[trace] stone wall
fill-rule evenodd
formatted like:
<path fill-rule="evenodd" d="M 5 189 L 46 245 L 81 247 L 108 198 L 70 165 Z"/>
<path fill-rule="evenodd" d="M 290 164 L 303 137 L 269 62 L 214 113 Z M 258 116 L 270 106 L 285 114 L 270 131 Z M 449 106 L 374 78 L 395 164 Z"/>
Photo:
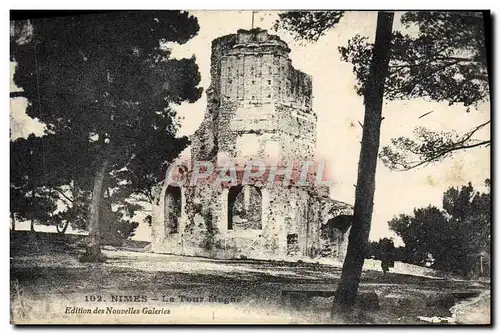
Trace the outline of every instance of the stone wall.
<path fill-rule="evenodd" d="M 282 158 L 293 157 L 300 160 L 311 160 L 314 158 L 316 146 L 316 123 L 317 119 L 315 114 L 311 114 L 307 113 L 302 110 L 289 105 L 278 104 L 274 115 L 276 131 L 275 138 L 282 143 L 281 154 Z"/>
<path fill-rule="evenodd" d="M 221 167 L 225 161 L 243 162 L 251 158 L 291 162 L 314 160 L 316 141 L 316 127 L 317 117 L 312 108 L 312 84 L 310 76 L 294 68 L 289 57 L 290 50 L 285 42 L 261 29 L 247 30 L 240 30 L 235 34 L 224 36 L 213 41 L 211 63 L 211 84 L 207 92 L 208 105 L 202 124 L 192 137 L 192 160 L 208 160 Z M 177 230 L 173 231 L 168 226 L 173 224 L 164 206 L 174 202 L 166 196 L 168 184 L 164 185 L 157 204 L 153 209 L 152 250 L 156 252 L 223 258 L 236 258 L 241 257 L 271 259 L 299 258 L 320 256 L 325 248 L 334 249 L 333 256 L 343 259 L 347 242 L 346 233 L 341 231 L 336 235 L 329 233 L 325 236 L 322 232 L 329 219 L 345 211 L 337 210 L 340 205 L 328 199 L 328 189 L 310 188 L 294 185 L 272 184 L 256 181 L 240 195 L 226 185 L 197 184 L 183 187 L 181 193 L 181 214 Z"/>
<path fill-rule="evenodd" d="M 311 110 L 312 96 L 312 85 L 310 76 L 294 68 L 286 52 L 281 51 L 277 45 L 274 51 L 266 51 L 256 50 L 256 45 L 252 44 L 229 52 L 220 58 L 220 92 L 221 100 L 238 101 L 244 101 L 256 103 L 270 103 L 275 102 L 288 103 L 305 110 Z"/>
<path fill-rule="evenodd" d="M 260 210 L 253 210 L 261 213 L 260 225 L 241 226 L 237 228 L 229 226 L 229 188 L 206 185 L 184 188 L 182 195 L 182 213 L 178 233 L 168 233 L 168 229 L 164 228 L 166 221 L 161 209 L 165 204 L 165 199 L 161 199 L 154 211 L 154 217 L 152 248 L 153 252 L 222 258 L 237 258 L 242 257 L 268 259 L 280 259 L 322 256 L 322 250 L 328 247 L 333 250 L 329 255 L 341 260 L 345 255 L 348 233 L 339 233 L 333 240 L 321 234 L 323 222 L 331 215 L 321 208 L 324 206 L 321 197 L 311 195 L 310 189 L 303 187 L 289 187 L 286 192 L 279 186 L 259 188 L 261 196 Z M 295 240 L 296 244 L 291 245 L 290 240 Z M 252 202 L 253 207 L 259 203 Z"/>
<path fill-rule="evenodd" d="M 211 85 L 207 92 L 209 104 L 202 126 L 204 130 L 196 133 L 193 139 L 193 157 L 208 156 L 202 148 L 206 148 L 205 142 L 212 142 L 218 155 L 234 159 L 252 157 L 281 159 L 291 157 L 298 159 L 313 159 L 316 137 L 316 115 L 312 109 L 312 84 L 310 76 L 293 68 L 288 55 L 290 51 L 287 45 L 276 36 L 270 35 L 265 30 L 255 29 L 249 31 L 241 30 L 235 35 L 229 35 L 217 39 L 212 43 L 211 74 Z M 202 138 L 211 136 L 206 131 L 213 131 L 213 140 Z"/>

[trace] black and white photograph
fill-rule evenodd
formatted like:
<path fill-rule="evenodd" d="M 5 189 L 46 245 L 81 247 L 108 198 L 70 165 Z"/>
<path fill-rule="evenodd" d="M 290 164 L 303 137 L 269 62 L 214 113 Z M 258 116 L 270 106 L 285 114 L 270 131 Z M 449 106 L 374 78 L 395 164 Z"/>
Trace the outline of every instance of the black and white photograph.
<path fill-rule="evenodd" d="M 492 229 L 491 174 L 492 12 L 485 10 L 284 10 L 198 10 L 10 11 L 10 147 L 9 158 L 10 322 L 14 325 L 63 324 L 196 325 L 201 324 L 394 325 L 492 325 Z"/>

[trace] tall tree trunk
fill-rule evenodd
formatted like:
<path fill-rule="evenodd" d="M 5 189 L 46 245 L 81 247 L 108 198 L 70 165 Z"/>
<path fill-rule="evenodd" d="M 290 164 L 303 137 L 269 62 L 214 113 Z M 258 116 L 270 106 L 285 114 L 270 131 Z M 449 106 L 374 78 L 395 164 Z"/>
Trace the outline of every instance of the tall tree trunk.
<path fill-rule="evenodd" d="M 106 196 L 103 200 L 103 204 L 101 213 L 104 218 L 105 216 L 107 220 L 106 222 L 106 226 L 101 225 L 102 240 L 105 240 L 106 245 L 118 246 L 117 241 L 117 230 L 116 232 L 117 227 L 116 223 L 112 214 L 112 206 L 110 188 L 106 184 L 105 188 Z"/>
<path fill-rule="evenodd" d="M 96 262 L 101 260 L 100 237 L 100 210 L 102 202 L 103 187 L 104 181 L 108 166 L 108 160 L 104 159 L 101 163 L 96 172 L 94 179 L 93 193 L 92 195 L 90 211 L 90 220 L 89 227 L 88 244 L 86 249 L 86 253 L 82 259 L 88 262 Z"/>
<path fill-rule="evenodd" d="M 376 168 L 379 145 L 384 85 L 388 70 L 390 46 L 394 13 L 382 11 L 378 12 L 376 34 L 369 76 L 365 86 L 364 97 L 365 111 L 356 189 L 353 221 L 349 237 L 347 252 L 344 262 L 340 281 L 336 291 L 332 314 L 338 311 L 348 311 L 355 304 L 365 255 L 365 250 L 368 240 L 372 216 L 375 185 Z"/>
<path fill-rule="evenodd" d="M 35 191 L 33 188 L 32 192 L 32 196 L 33 214 L 31 220 L 30 226 L 30 230 L 31 232 L 35 232 L 34 223 L 34 217 L 36 214 L 35 196 Z"/>
<path fill-rule="evenodd" d="M 16 231 L 16 221 L 15 216 L 13 212 L 10 213 L 11 219 L 11 227 L 12 225 L 11 229 L 12 231 Z"/>

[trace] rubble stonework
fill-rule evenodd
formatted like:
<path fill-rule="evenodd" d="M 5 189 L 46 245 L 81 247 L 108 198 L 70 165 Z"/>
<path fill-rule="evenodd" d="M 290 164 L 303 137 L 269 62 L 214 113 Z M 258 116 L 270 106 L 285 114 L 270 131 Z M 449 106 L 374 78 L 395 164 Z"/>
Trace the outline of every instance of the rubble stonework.
<path fill-rule="evenodd" d="M 345 254 L 353 207 L 329 198 L 327 187 L 288 185 L 251 180 L 247 185 L 205 184 L 186 184 L 180 187 L 165 182 L 153 211 L 152 238 L 152 251 L 156 252 L 222 258 L 248 258 L 277 259 L 328 256 L 342 261 Z M 220 167 L 226 161 L 244 161 L 250 159 L 259 159 L 267 161 L 314 161 L 317 117 L 312 108 L 312 84 L 310 76 L 294 68 L 289 57 L 290 50 L 284 41 L 262 29 L 252 29 L 221 37 L 212 42 L 211 85 L 207 91 L 207 111 L 200 127 L 191 138 L 191 162 L 184 172 L 189 174 L 194 161 L 209 161 Z"/>

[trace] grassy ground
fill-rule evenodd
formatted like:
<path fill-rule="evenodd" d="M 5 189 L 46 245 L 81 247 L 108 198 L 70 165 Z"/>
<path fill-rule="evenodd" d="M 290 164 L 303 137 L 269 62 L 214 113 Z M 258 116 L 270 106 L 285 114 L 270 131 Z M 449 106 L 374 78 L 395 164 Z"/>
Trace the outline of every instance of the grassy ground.
<path fill-rule="evenodd" d="M 360 289 L 362 293 L 375 292 L 379 298 L 380 309 L 358 309 L 348 316 L 329 317 L 332 298 L 340 274 L 340 268 L 312 263 L 294 263 L 248 260 L 219 260 L 125 251 L 103 251 L 109 260 L 101 264 L 83 264 L 76 260 L 82 249 L 65 245 L 53 245 L 35 244 L 17 246 L 11 250 L 11 277 L 12 319 L 17 323 L 61 322 L 66 323 L 83 322 L 87 323 L 114 322 L 140 323 L 364 323 L 405 324 L 423 323 L 418 317 L 451 316 L 450 307 L 467 297 L 489 290 L 489 283 L 435 279 L 405 275 L 390 274 L 385 278 L 379 271 L 367 271 L 363 273 Z M 106 317 L 65 314 L 66 307 L 92 307 L 109 305 L 113 296 L 145 296 L 149 302 L 111 304 L 122 307 L 142 307 L 147 306 L 168 307 L 172 313 L 168 316 L 126 316 Z M 97 294 L 104 300 L 92 302 L 85 300 Z M 489 314 L 489 303 L 481 302 L 483 313 Z M 472 318 L 464 322 L 485 322 Z M 466 310 L 461 313 L 463 318 L 471 313 Z M 320 290 L 324 296 L 316 296 Z"/>

